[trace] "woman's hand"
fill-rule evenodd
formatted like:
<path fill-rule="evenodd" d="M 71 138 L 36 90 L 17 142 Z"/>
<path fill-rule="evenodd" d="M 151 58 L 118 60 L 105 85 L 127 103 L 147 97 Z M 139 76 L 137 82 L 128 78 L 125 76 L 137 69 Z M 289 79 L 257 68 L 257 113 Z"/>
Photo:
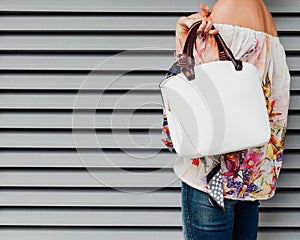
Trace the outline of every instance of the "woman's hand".
<path fill-rule="evenodd" d="M 198 29 L 197 34 L 202 33 L 200 32 L 204 31 L 204 38 L 208 32 L 208 34 L 210 34 L 214 35 L 218 33 L 218 29 L 211 30 L 213 23 L 211 16 L 207 16 L 210 10 L 209 7 L 203 4 L 200 4 L 200 8 L 202 9 L 202 12 L 198 12 L 194 14 L 187 16 L 183 16 L 178 19 L 176 25 L 176 55 L 180 54 L 182 53 L 186 37 L 189 29 L 193 23 L 197 21 L 202 20 L 202 22 Z"/>

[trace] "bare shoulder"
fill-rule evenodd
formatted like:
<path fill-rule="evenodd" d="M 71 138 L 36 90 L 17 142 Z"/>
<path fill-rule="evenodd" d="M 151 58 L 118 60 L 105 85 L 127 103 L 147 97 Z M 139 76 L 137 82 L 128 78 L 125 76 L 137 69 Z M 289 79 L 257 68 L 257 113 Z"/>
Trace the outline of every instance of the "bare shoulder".
<path fill-rule="evenodd" d="M 213 6 L 211 16 L 214 23 L 224 23 L 234 25 L 238 25 L 243 27 L 247 27 L 258 31 L 262 31 L 268 33 L 272 35 L 277 36 L 277 32 L 275 23 L 271 14 L 269 10 L 263 1 L 259 0 L 247 1 L 249 0 L 220 0 Z"/>
<path fill-rule="evenodd" d="M 213 20 L 213 22 L 218 23 L 229 23 L 227 24 L 233 23 L 234 19 L 235 19 L 237 18 L 236 13 L 236 2 L 233 0 L 220 0 L 213 6 L 211 16 Z"/>

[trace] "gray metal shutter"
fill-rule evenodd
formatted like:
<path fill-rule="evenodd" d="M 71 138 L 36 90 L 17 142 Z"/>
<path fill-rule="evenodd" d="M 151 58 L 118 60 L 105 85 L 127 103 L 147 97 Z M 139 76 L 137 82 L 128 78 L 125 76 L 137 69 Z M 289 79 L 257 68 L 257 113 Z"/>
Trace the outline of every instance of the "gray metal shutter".
<path fill-rule="evenodd" d="M 162 79 L 168 66 L 172 63 L 175 45 L 174 30 L 177 17 L 198 11 L 201 2 L 211 7 L 214 1 L 170 0 L 126 0 L 1 0 L 0 36 L 0 85 L 1 127 L 0 182 L 1 186 L 0 199 L 1 208 L 0 217 L 0 240 L 40 240 L 131 239 L 149 239 L 177 240 L 182 239 L 180 197 L 180 181 L 176 178 L 171 165 L 173 156 L 166 148 L 162 149 L 160 134 L 162 119 L 161 99 L 158 84 Z M 275 197 L 267 201 L 261 201 L 259 229 L 259 239 L 300 239 L 300 227 L 300 133 L 300 76 L 300 45 L 299 24 L 300 2 L 296 0 L 265 0 L 275 19 L 282 42 L 286 50 L 292 77 L 291 101 L 284 164 Z M 76 105 L 76 118 L 74 123 L 74 102 L 83 81 L 93 71 L 93 76 L 81 93 L 80 103 Z M 111 81 L 122 71 L 126 72 L 119 81 Z M 92 70 L 100 61 L 102 64 L 99 71 Z M 114 56 L 108 65 L 102 61 Z M 102 100 L 95 105 L 100 94 Z M 79 140 L 74 141 L 74 131 Z M 131 53 L 122 56 L 123 51 Z M 85 159 L 83 163 L 78 153 Z M 95 135 L 100 142 L 95 142 Z M 90 118 L 92 113 L 96 119 Z"/>

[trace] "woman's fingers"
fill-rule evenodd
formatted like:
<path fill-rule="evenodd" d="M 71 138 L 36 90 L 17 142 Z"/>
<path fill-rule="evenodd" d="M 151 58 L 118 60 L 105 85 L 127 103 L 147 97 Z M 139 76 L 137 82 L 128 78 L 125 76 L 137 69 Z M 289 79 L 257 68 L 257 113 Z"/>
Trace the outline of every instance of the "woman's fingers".
<path fill-rule="evenodd" d="M 214 35 L 218 33 L 218 30 L 216 29 L 211 30 L 211 29 L 213 25 L 213 21 L 211 17 L 212 16 L 207 16 L 210 11 L 209 7 L 203 4 L 200 4 L 200 8 L 201 8 L 203 12 L 200 14 L 203 16 L 203 20 L 201 25 L 200 25 L 198 30 L 197 32 L 198 34 L 202 32 L 204 32 L 204 36 L 206 36 L 207 33 Z"/>
<path fill-rule="evenodd" d="M 198 34 L 202 32 L 203 30 L 205 33 L 205 34 L 211 29 L 212 23 L 211 18 L 207 16 L 210 10 L 209 7 L 203 4 L 200 4 L 200 8 L 201 8 L 203 12 L 201 12 L 201 14 L 203 17 L 202 22 L 199 27 L 197 32 Z M 207 20 L 210 20 L 210 22 L 207 22 Z"/>
<path fill-rule="evenodd" d="M 210 10 L 209 7 L 203 4 L 200 4 L 200 8 L 202 9 L 202 12 L 199 12 L 192 14 L 187 17 L 185 17 L 181 18 L 181 22 L 184 22 L 187 28 L 191 28 L 190 27 L 195 21 L 202 20 L 202 24 L 198 27 L 201 28 L 200 32 L 204 30 L 206 27 L 206 18 Z"/>
<path fill-rule="evenodd" d="M 198 12 L 188 16 L 183 16 L 178 19 L 176 28 L 178 32 L 188 32 L 189 29 L 193 23 L 199 20 L 203 20 L 202 21 L 197 31 L 197 34 L 204 32 L 204 35 L 208 34 L 207 33 L 211 34 L 215 34 L 219 31 L 215 30 L 211 30 L 213 23 L 211 16 L 206 16 L 209 14 L 210 10 L 211 9 L 207 6 L 203 4 L 200 4 L 200 8 L 202 9 L 202 12 Z"/>
<path fill-rule="evenodd" d="M 206 17 L 203 17 L 202 22 L 199 27 L 198 32 L 202 32 L 206 27 Z"/>
<path fill-rule="evenodd" d="M 203 4 L 200 4 L 200 8 L 201 8 L 203 12 L 202 13 L 203 16 L 207 16 L 210 10 L 209 7 Z"/>
<path fill-rule="evenodd" d="M 218 33 L 218 29 L 213 29 L 215 30 L 211 30 L 207 33 L 214 35 Z"/>
<path fill-rule="evenodd" d="M 204 29 L 204 33 L 205 31 L 206 33 L 210 31 L 212 27 L 213 23 L 211 17 L 210 16 L 206 18 L 207 20 L 206 25 Z"/>
<path fill-rule="evenodd" d="M 193 19 L 192 19 L 188 17 L 183 16 L 179 18 L 176 25 L 176 30 L 179 31 L 187 32 L 190 27 L 193 23 L 194 22 Z"/>
<path fill-rule="evenodd" d="M 183 21 L 185 21 L 185 25 L 188 27 L 187 32 L 189 29 L 196 20 L 188 17 L 185 17 L 187 18 Z"/>

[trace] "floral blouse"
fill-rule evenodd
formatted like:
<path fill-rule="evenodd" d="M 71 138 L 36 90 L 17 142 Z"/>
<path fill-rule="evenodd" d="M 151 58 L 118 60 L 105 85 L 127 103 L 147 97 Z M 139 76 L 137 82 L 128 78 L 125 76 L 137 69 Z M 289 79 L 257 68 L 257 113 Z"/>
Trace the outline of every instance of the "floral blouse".
<path fill-rule="evenodd" d="M 278 37 L 271 35 L 267 33 L 240 26 L 227 24 L 214 23 L 215 28 L 219 30 L 219 33 L 236 58 L 240 60 L 254 64 L 257 68 L 260 74 L 268 112 L 271 130 L 271 136 L 269 142 L 263 146 L 250 148 L 238 151 L 220 155 L 221 174 L 219 178 L 219 184 L 222 185 L 223 198 L 238 200 L 266 200 L 274 196 L 278 179 L 282 165 L 284 146 L 284 140 L 286 133 L 289 103 L 290 99 L 290 76 L 286 58 L 285 51 Z M 209 185 L 207 180 L 207 176 L 216 161 L 211 157 L 194 158 L 194 159 L 183 158 L 177 155 L 173 165 L 175 174 L 183 181 L 195 188 L 208 193 Z M 199 34 L 196 41 L 193 54 L 197 65 L 206 62 L 219 60 L 218 49 L 214 36 L 207 34 L 206 39 Z M 163 123 L 161 139 L 171 152 L 176 152 L 173 147 L 169 132 L 167 118 L 164 108 L 163 111 Z M 173 63 L 166 76 L 170 76 L 176 70 Z M 246 112 L 247 106 L 244 107 Z"/>

